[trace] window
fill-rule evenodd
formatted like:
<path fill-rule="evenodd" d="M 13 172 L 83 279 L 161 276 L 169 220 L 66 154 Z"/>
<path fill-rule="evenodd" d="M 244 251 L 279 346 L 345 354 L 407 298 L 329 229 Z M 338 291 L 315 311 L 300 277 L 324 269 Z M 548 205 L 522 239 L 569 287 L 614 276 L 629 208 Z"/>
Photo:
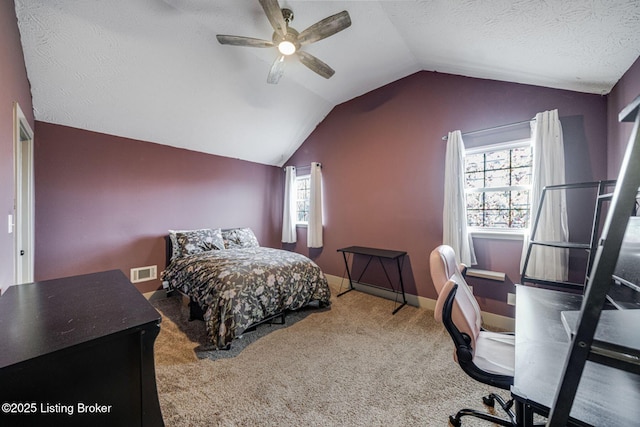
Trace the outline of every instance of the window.
<path fill-rule="evenodd" d="M 309 210 L 310 188 L 310 175 L 305 175 L 296 177 L 296 224 L 307 224 L 309 219 Z"/>
<path fill-rule="evenodd" d="M 529 227 L 532 162 L 533 155 L 530 139 L 467 150 L 465 156 L 465 190 L 468 226 L 477 229 L 500 229 L 504 230 L 525 229 Z"/>

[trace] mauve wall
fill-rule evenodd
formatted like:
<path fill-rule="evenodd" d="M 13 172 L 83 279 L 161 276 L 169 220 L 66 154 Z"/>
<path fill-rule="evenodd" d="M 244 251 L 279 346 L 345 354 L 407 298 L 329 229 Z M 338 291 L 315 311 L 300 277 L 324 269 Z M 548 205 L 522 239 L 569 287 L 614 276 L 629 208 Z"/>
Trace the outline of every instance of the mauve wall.
<path fill-rule="evenodd" d="M 306 230 L 299 227 L 296 251 L 310 255 L 327 273 L 342 276 L 344 272 L 343 261 L 336 249 L 344 246 L 357 245 L 406 250 L 410 258 L 403 272 L 409 293 L 433 299 L 437 296 L 430 277 L 428 258 L 430 251 L 441 243 L 445 144 L 441 137 L 451 130 L 470 131 L 530 119 L 538 112 L 557 108 L 563 123 L 568 183 L 606 179 L 606 98 L 602 96 L 428 72 L 420 72 L 335 107 L 286 164 L 300 166 L 316 160 L 323 164 L 325 226 L 323 250 L 311 252 L 306 248 Z M 514 292 L 513 283 L 519 283 L 519 265 L 522 245 L 521 241 L 474 239 L 480 268 L 506 272 L 506 283 L 470 279 L 483 310 L 511 316 L 514 308 L 506 304 L 507 292 Z M 569 212 L 580 222 L 584 222 L 580 212 Z"/>
<path fill-rule="evenodd" d="M 111 269 L 121 269 L 128 277 L 130 268 L 157 264 L 159 273 L 165 266 L 165 237 L 168 229 L 252 227 L 262 245 L 278 247 L 281 227 L 283 175 L 279 168 L 71 128 L 37 121 L 35 131 L 37 136 L 35 149 L 36 219 L 35 279 L 39 280 Z M 144 292 L 159 288 L 160 280 L 138 283 L 137 288 Z"/>
<path fill-rule="evenodd" d="M 8 233 L 7 220 L 9 214 L 14 215 L 14 193 L 15 189 L 13 155 L 13 102 L 18 102 L 29 123 L 33 129 L 34 124 L 32 102 L 29 83 L 27 77 L 13 0 L 2 0 L 0 4 L 0 292 L 14 283 L 14 241 L 15 235 Z"/>
<path fill-rule="evenodd" d="M 620 123 L 618 120 L 618 115 L 621 110 L 637 97 L 640 96 L 640 57 L 635 62 L 619 81 L 608 96 L 608 175 L 610 179 L 616 179 L 620 169 L 625 150 L 631 134 L 633 123 Z"/>

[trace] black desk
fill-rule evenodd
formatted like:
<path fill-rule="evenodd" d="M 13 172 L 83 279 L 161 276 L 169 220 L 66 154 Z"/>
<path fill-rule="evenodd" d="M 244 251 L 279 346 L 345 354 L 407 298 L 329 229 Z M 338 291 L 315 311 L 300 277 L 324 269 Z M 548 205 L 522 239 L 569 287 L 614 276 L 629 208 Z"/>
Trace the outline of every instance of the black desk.
<path fill-rule="evenodd" d="M 562 312 L 579 310 L 583 299 L 581 295 L 517 285 L 516 290 L 516 335 L 514 384 L 511 391 L 516 401 L 520 426 L 532 426 L 533 411 L 548 417 L 563 371 L 564 363 L 570 347 L 569 335 L 562 320 Z M 640 375 L 587 361 L 572 409 L 569 424 L 575 426 L 612 426 L 637 425 L 640 418 Z M 637 323 L 629 324 L 629 328 L 638 328 Z M 602 316 L 601 322 L 606 321 L 606 316 Z"/>
<path fill-rule="evenodd" d="M 374 286 L 369 284 L 360 283 L 360 280 L 364 274 L 373 258 L 378 259 L 382 267 L 386 277 L 391 287 L 391 291 L 397 294 L 401 294 L 403 299 L 401 305 L 395 308 L 392 313 L 393 315 L 407 303 L 404 288 L 402 273 L 402 266 L 404 263 L 404 258 L 407 253 L 406 251 L 399 251 L 357 246 L 344 247 L 336 251 L 342 252 L 347 274 L 349 281 L 349 288 L 343 292 L 338 294 L 337 297 L 354 290 L 350 269 L 346 254 L 350 253 L 354 255 L 361 255 L 370 257 L 356 282 L 368 286 Z M 396 289 L 390 279 L 382 259 L 396 260 L 400 285 L 400 289 Z M 389 290 L 386 287 L 381 289 Z"/>
<path fill-rule="evenodd" d="M 10 287 L 0 298 L 0 425 L 131 426 L 162 426 L 163 422 L 156 389 L 153 345 L 160 328 L 161 316 L 119 270 L 105 272 L 19 285 Z"/>

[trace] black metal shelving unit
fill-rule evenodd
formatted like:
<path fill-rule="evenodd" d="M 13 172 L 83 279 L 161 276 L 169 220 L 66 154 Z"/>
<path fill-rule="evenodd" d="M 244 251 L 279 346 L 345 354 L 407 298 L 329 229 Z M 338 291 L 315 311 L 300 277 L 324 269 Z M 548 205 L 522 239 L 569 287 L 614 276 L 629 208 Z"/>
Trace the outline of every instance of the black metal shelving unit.
<path fill-rule="evenodd" d="M 521 277 L 520 284 L 531 284 L 562 289 L 583 291 L 587 283 L 599 237 L 599 232 L 602 212 L 605 201 L 611 198 L 610 190 L 616 183 L 615 179 L 598 181 L 555 185 L 547 186 L 543 189 L 531 233 Z M 556 191 L 565 191 L 584 190 L 594 188 L 596 196 L 594 200 L 594 209 L 590 239 L 588 242 L 576 242 L 546 241 L 536 239 L 540 217 L 549 192 Z M 532 252 L 534 247 L 542 247 L 573 250 L 583 250 L 589 253 L 585 267 L 584 282 L 557 281 L 527 276 L 527 270 Z"/>
<path fill-rule="evenodd" d="M 592 271 L 589 276 L 581 309 L 577 317 L 570 348 L 563 369 L 563 376 L 555 395 L 547 426 L 552 427 L 561 427 L 567 424 L 576 393 L 586 362 L 590 361 L 631 372 L 640 373 L 640 345 L 622 346 L 610 336 L 594 338 L 601 315 L 612 281 L 629 218 L 635 207 L 640 181 L 640 96 L 619 113 L 619 121 L 624 122 L 635 122 L 614 192 L 612 195 L 606 220 L 593 259 Z M 634 316 L 638 314 L 637 310 L 622 310 L 615 316 Z"/>

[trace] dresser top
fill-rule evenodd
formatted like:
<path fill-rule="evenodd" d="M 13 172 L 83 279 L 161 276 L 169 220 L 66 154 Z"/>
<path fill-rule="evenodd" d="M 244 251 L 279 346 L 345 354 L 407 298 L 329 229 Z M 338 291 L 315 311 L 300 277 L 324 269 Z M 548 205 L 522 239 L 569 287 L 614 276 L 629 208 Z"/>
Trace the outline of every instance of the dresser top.
<path fill-rule="evenodd" d="M 99 339 L 107 339 L 116 334 L 128 333 L 149 324 L 159 324 L 161 316 L 119 270 L 82 275 L 13 286 L 0 296 L 0 369 L 46 354 Z"/>

